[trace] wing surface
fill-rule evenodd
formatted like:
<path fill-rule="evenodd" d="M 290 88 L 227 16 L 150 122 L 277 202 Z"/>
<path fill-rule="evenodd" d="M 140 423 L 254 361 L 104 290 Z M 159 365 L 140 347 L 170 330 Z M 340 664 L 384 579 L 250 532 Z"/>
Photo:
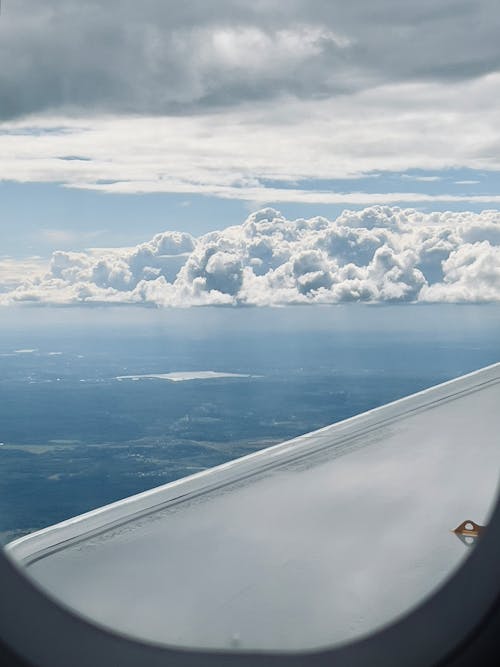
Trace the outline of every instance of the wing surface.
<path fill-rule="evenodd" d="M 155 642 L 191 647 L 293 650 L 316 648 L 353 639 L 381 627 L 419 602 L 456 569 L 471 549 L 451 531 L 466 519 L 485 525 L 496 498 L 500 457 L 500 363 L 363 414 L 256 453 L 71 519 L 11 543 L 6 550 L 45 590 L 74 609 L 108 627 Z"/>

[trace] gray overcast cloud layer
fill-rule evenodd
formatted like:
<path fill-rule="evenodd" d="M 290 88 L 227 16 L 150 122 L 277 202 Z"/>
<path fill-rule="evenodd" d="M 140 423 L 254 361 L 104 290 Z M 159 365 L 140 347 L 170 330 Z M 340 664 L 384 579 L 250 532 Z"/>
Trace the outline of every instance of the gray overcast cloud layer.
<path fill-rule="evenodd" d="M 267 100 L 282 96 L 322 98 L 392 82 L 426 80 L 445 81 L 477 77 L 500 69 L 500 11 L 497 0 L 421 0 L 412 3 L 401 0 L 261 0 L 193 0 L 185 2 L 137 0 L 5 0 L 0 21 L 0 119 L 13 119 L 30 113 L 59 111 L 166 114 L 203 112 L 254 100 Z"/>

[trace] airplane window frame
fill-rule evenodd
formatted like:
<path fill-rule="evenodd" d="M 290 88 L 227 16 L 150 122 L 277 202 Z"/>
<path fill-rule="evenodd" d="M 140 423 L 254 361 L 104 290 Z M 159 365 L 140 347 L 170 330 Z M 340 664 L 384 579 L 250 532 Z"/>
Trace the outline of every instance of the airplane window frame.
<path fill-rule="evenodd" d="M 500 568 L 497 563 L 500 552 L 500 499 L 497 495 L 496 505 L 487 528 L 467 559 L 432 595 L 393 623 L 370 635 L 348 643 L 321 650 L 293 653 L 240 652 L 191 650 L 139 641 L 90 622 L 52 599 L 24 574 L 4 553 L 0 554 L 0 656 L 4 665 L 31 665 L 41 667 L 86 667 L 104 665 L 155 667 L 167 664 L 173 667 L 194 667 L 202 664 L 207 667 L 291 667 L 307 665 L 313 667 L 332 665 L 339 667 L 400 667 L 443 665 L 490 664 L 482 660 L 478 662 L 477 651 L 485 641 L 478 643 L 489 623 L 489 649 L 493 638 L 498 651 L 498 630 L 491 631 L 491 622 L 500 627 Z M 471 650 L 470 662 L 466 652 Z"/>
<path fill-rule="evenodd" d="M 19 667 L 94 667 L 118 665 L 122 667 L 242 667 L 324 667 L 401 667 L 457 666 L 469 664 L 487 666 L 487 660 L 479 660 L 477 651 L 483 651 L 483 645 L 477 643 L 486 631 L 491 642 L 492 625 L 500 626 L 500 497 L 497 493 L 496 505 L 484 534 L 459 568 L 428 597 L 407 613 L 382 629 L 359 639 L 320 650 L 297 652 L 245 652 L 191 650 L 138 640 L 92 622 L 52 598 L 32 580 L 0 549 L 0 665 Z M 496 647 L 500 647 L 500 633 L 494 629 Z M 470 480 L 480 484 L 482 480 Z"/>

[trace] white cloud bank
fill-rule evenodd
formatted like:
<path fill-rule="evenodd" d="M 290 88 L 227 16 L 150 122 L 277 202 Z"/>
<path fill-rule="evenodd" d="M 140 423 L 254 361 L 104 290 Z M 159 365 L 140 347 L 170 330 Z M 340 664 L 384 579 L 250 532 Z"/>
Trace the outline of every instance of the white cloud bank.
<path fill-rule="evenodd" d="M 244 223 L 195 238 L 186 233 L 170 231 L 156 235 L 152 240 L 132 248 L 104 249 L 76 252 L 57 251 L 53 254 L 49 272 L 18 280 L 17 287 L 0 288 L 0 303 L 4 305 L 17 303 L 60 304 L 138 304 L 165 307 L 186 307 L 202 305 L 240 305 L 262 306 L 292 304 L 325 304 L 356 301 L 371 302 L 479 302 L 500 301 L 500 211 L 422 213 L 412 209 L 375 205 L 360 211 L 344 211 L 335 221 L 320 217 L 289 220 L 273 209 L 265 208 L 250 215 Z"/>
<path fill-rule="evenodd" d="M 351 179 L 369 175 L 420 170 L 431 172 L 461 168 L 484 171 L 500 171 L 500 127 L 497 101 L 500 97 L 500 72 L 472 80 L 443 85 L 431 82 L 394 83 L 331 98 L 299 100 L 287 97 L 212 113 L 164 116 L 38 116 L 0 123 L 0 177 L 11 181 L 60 183 L 70 187 L 115 194 L 144 193 L 198 194 L 267 204 L 282 202 L 293 202 L 353 205 L 396 204 L 416 205 L 420 202 L 466 201 L 491 207 L 500 201 L 498 190 L 480 195 L 459 192 L 445 180 L 430 192 L 390 192 L 391 182 L 380 185 L 378 193 L 341 191 L 320 184 L 331 179 Z"/>

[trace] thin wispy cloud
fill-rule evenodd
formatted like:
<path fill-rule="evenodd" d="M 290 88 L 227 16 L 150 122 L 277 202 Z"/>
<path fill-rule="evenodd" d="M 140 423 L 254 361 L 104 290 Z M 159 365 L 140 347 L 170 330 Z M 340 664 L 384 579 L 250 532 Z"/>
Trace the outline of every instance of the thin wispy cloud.
<path fill-rule="evenodd" d="M 420 176 L 405 174 L 403 174 L 400 178 L 405 179 L 412 180 L 420 182 L 437 182 L 443 180 L 443 177 L 434 175 Z"/>

